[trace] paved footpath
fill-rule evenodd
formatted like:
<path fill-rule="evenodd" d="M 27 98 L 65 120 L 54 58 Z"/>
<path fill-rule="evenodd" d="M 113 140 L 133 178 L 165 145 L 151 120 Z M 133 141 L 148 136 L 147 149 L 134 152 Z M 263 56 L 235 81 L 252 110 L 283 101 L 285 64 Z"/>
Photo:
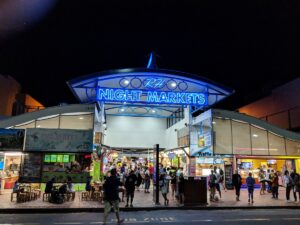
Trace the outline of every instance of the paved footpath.
<path fill-rule="evenodd" d="M 241 201 L 235 201 L 235 194 L 234 190 L 222 191 L 222 197 L 219 201 L 215 202 L 208 202 L 208 206 L 202 206 L 205 208 L 218 208 L 231 207 L 235 208 L 250 207 L 300 207 L 300 202 L 295 202 L 287 203 L 285 199 L 285 189 L 281 188 L 279 192 L 279 199 L 277 200 L 270 198 L 272 197 L 270 193 L 267 193 L 263 195 L 259 195 L 259 190 L 255 190 L 254 195 L 254 204 L 248 204 L 247 190 L 241 190 Z M 32 208 L 39 209 L 63 208 L 76 209 L 92 209 L 103 208 L 103 204 L 99 202 L 93 201 L 81 201 L 79 197 L 81 195 L 77 193 L 74 201 L 66 202 L 62 204 L 55 204 L 47 202 L 43 202 L 41 197 L 37 200 L 24 203 L 16 203 L 16 201 L 10 202 L 10 195 L 11 191 L 5 191 L 4 194 L 0 195 L 0 211 L 4 209 L 28 209 Z M 153 196 L 152 192 L 149 194 L 147 194 L 142 191 L 136 191 L 135 194 L 134 205 L 133 203 L 135 209 L 151 208 L 155 207 L 152 200 Z M 174 208 L 178 207 L 177 202 L 173 200 L 170 193 L 168 193 L 170 201 L 168 208 Z M 125 206 L 125 202 L 121 202 L 119 207 L 124 208 Z M 163 203 L 163 199 L 160 195 L 160 203 Z M 291 192 L 291 200 L 294 200 L 292 194 Z M 166 207 L 162 204 L 160 208 Z"/>

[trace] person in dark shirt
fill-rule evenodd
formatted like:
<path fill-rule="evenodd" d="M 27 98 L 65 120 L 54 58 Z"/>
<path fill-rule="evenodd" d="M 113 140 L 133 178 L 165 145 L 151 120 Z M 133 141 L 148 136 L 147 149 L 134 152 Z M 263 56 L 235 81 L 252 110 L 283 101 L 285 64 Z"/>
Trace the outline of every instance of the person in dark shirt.
<path fill-rule="evenodd" d="M 240 175 L 237 170 L 236 170 L 232 177 L 232 183 L 235 189 L 236 193 L 236 200 L 239 201 L 240 201 L 239 196 L 240 198 L 240 191 L 242 183 L 242 179 Z"/>
<path fill-rule="evenodd" d="M 51 193 L 53 188 L 53 185 L 55 181 L 55 178 L 53 178 L 47 182 L 46 185 L 45 189 L 45 193 Z"/>
<path fill-rule="evenodd" d="M 246 182 L 248 190 L 248 202 L 250 205 L 250 200 L 251 198 L 251 202 L 254 203 L 253 199 L 253 195 L 254 189 L 255 180 L 252 176 L 252 173 L 250 172 L 248 177 L 246 178 Z"/>
<path fill-rule="evenodd" d="M 125 184 L 127 199 L 127 203 L 125 207 L 128 207 L 129 200 L 129 196 L 131 199 L 130 203 L 131 201 L 130 207 L 133 207 L 133 201 L 135 189 L 135 185 L 137 181 L 137 177 L 134 172 L 133 170 L 132 170 L 129 175 L 126 179 Z"/>
<path fill-rule="evenodd" d="M 122 219 L 120 219 L 119 210 L 119 186 L 120 186 L 124 185 L 120 182 L 120 179 L 116 177 L 117 172 L 116 169 L 112 169 L 111 172 L 111 176 L 106 178 L 104 185 L 103 184 L 104 196 L 104 219 L 103 224 L 106 225 L 107 218 L 110 211 L 113 206 L 117 218 L 118 224 L 121 224 L 125 221 Z"/>
<path fill-rule="evenodd" d="M 178 180 L 178 186 L 179 200 L 179 204 L 182 205 L 184 204 L 184 185 L 185 181 L 184 178 L 183 173 L 180 173 Z"/>

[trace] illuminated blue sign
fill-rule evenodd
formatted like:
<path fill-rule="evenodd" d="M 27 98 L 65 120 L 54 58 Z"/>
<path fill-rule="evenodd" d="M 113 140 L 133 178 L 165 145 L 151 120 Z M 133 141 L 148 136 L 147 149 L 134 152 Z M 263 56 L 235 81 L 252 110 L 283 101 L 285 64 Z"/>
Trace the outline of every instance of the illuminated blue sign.
<path fill-rule="evenodd" d="M 97 88 L 97 100 L 105 102 L 126 102 L 143 103 L 162 104 L 185 105 L 207 105 L 207 95 L 203 93 L 181 92 L 168 92 L 156 91 L 134 90 L 114 89 L 112 88 Z"/>
<path fill-rule="evenodd" d="M 155 88 L 159 89 L 164 87 L 165 83 L 165 81 L 163 79 L 159 78 L 149 78 L 145 80 L 144 83 L 144 87 L 149 88 Z"/>

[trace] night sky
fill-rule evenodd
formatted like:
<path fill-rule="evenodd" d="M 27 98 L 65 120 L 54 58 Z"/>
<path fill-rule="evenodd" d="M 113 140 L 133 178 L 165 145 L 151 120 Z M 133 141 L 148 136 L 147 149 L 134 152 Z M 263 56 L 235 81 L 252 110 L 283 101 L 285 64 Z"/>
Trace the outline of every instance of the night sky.
<path fill-rule="evenodd" d="M 142 67 L 146 66 L 150 51 L 155 50 L 160 57 L 156 60 L 159 67 L 198 74 L 228 86 L 236 90 L 235 94 L 217 106 L 218 108 L 235 109 L 268 94 L 272 88 L 299 76 L 300 72 L 300 1 L 253 1 L 240 1 L 186 0 L 182 1 L 166 0 L 155 1 L 147 0 L 132 1 L 70 0 L 57 1 L 53 0 L 14 0 L 15 4 L 9 4 L 10 0 L 0 0 L 0 73 L 10 75 L 21 83 L 24 92 L 28 93 L 45 105 L 52 106 L 63 102 L 70 103 L 77 103 L 65 81 L 91 73 L 111 69 Z"/>

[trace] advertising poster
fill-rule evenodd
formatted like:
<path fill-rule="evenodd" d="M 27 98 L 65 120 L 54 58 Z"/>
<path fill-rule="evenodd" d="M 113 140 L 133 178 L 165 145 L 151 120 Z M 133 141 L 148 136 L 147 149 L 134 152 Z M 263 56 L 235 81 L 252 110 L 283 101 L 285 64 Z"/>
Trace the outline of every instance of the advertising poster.
<path fill-rule="evenodd" d="M 42 158 L 42 154 L 30 153 L 28 154 L 24 154 L 24 159 L 21 174 L 21 182 L 27 182 L 31 183 L 40 182 L 41 180 L 41 174 Z"/>
<path fill-rule="evenodd" d="M 93 142 L 93 132 L 90 130 L 81 130 L 59 129 L 48 129 L 28 128 L 26 134 L 25 151 L 40 151 L 63 152 L 92 152 Z M 51 161 L 57 161 L 57 159 L 50 158 Z"/>
<path fill-rule="evenodd" d="M 0 151 L 19 151 L 23 150 L 24 136 L 25 130 L 21 129 L 4 129 L 0 128 Z"/>

